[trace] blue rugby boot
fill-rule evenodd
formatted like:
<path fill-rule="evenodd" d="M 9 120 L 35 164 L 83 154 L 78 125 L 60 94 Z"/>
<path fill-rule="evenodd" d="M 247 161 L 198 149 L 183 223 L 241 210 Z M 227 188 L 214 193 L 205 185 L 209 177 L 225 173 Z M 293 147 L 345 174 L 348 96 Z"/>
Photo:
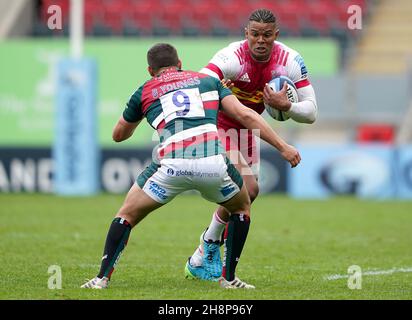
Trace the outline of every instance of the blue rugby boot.
<path fill-rule="evenodd" d="M 220 254 L 220 241 L 215 242 L 210 240 L 203 240 L 203 252 L 202 265 L 208 274 L 213 278 L 217 278 L 221 277 L 222 273 L 222 269 L 223 265 L 222 264 Z"/>
<path fill-rule="evenodd" d="M 218 281 L 218 278 L 215 278 L 210 275 L 203 266 L 192 266 L 190 263 L 190 256 L 185 266 L 185 278 L 190 279 L 197 279 L 209 281 Z"/>

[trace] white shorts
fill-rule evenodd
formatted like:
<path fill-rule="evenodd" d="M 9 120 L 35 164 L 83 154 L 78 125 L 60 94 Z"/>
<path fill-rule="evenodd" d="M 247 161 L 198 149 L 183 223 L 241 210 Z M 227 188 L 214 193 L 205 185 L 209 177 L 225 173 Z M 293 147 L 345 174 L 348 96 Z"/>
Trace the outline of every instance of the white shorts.
<path fill-rule="evenodd" d="M 243 184 L 242 177 L 230 161 L 225 155 L 220 154 L 208 157 L 192 159 L 162 159 L 159 165 L 153 162 L 141 173 L 137 179 L 137 183 L 142 190 L 149 196 L 157 202 L 164 204 L 170 201 L 177 195 L 188 190 L 198 190 L 204 199 L 217 203 L 222 203 L 229 200 L 239 192 Z"/>

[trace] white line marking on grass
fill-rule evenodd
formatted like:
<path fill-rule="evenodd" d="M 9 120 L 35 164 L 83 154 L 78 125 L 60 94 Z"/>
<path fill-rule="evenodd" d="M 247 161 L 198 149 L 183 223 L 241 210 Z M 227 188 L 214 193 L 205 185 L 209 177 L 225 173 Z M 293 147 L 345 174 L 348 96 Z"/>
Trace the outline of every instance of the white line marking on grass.
<path fill-rule="evenodd" d="M 412 272 L 412 267 L 408 267 L 406 268 L 394 268 L 387 270 L 382 270 L 370 271 L 362 272 L 362 276 L 365 275 L 384 275 L 396 273 L 402 273 L 400 272 L 407 273 Z M 327 280 L 335 280 L 347 278 L 349 277 L 349 275 L 341 274 L 334 274 L 336 275 L 325 276 L 324 279 Z"/>

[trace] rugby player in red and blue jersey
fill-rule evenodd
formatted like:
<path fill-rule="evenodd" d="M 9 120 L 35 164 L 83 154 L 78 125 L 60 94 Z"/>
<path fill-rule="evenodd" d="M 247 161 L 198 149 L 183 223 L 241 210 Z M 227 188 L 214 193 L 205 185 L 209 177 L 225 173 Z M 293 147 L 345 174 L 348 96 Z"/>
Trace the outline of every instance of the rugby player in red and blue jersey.
<path fill-rule="evenodd" d="M 245 29 L 245 40 L 234 42 L 217 52 L 205 67 L 200 72 L 225 81 L 226 84 L 231 84 L 233 93 L 240 101 L 244 105 L 260 114 L 265 110 L 264 102 L 276 109 L 287 113 L 290 118 L 299 123 L 312 123 L 316 120 L 317 112 L 317 104 L 315 92 L 310 82 L 307 69 L 301 54 L 277 40 L 279 33 L 277 20 L 273 13 L 266 9 L 258 9 L 251 13 L 248 23 Z M 258 181 L 259 154 L 253 133 L 242 123 L 222 112 L 218 116 L 218 131 L 227 155 L 241 174 L 252 202 L 257 198 L 259 191 Z M 229 219 L 229 212 L 221 205 L 212 215 L 211 223 L 206 230 L 200 237 L 200 243 L 185 265 L 185 274 L 187 278 L 203 278 L 202 268 L 215 270 L 210 276 L 218 278 L 225 273 L 224 265 L 218 260 L 219 251 L 215 250 L 216 257 L 210 255 L 210 250 L 204 249 L 206 243 L 210 241 L 217 242 L 227 233 L 227 223 Z M 291 103 L 286 96 L 286 85 L 280 92 L 273 92 L 267 84 L 271 79 L 280 76 L 286 76 L 293 81 L 297 89 L 299 99 L 298 103 Z M 210 256 L 208 260 L 204 260 L 205 254 Z"/>

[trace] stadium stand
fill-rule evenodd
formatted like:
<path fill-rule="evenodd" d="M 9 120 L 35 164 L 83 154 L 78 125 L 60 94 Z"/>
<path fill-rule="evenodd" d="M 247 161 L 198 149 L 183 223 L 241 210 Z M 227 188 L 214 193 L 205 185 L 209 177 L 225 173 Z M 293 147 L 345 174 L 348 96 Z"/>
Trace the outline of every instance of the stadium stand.
<path fill-rule="evenodd" d="M 385 123 L 398 129 L 401 116 L 409 106 L 409 96 L 407 68 L 407 56 L 412 54 L 411 42 L 412 32 L 407 20 L 412 14 L 412 1 L 406 0 L 230 0 L 85 0 L 85 32 L 90 37 L 137 37 L 149 39 L 154 36 L 203 37 L 230 37 L 243 38 L 244 26 L 251 12 L 255 9 L 265 7 L 275 12 L 280 24 L 281 39 L 292 37 L 291 42 L 295 40 L 305 42 L 306 38 L 320 43 L 327 38 L 337 39 L 340 46 L 336 52 L 336 59 L 340 60 L 335 71 L 325 74 L 312 74 L 312 82 L 316 88 L 321 110 L 316 124 L 307 128 L 303 126 L 295 130 L 293 126 L 287 127 L 288 133 L 305 141 L 320 141 L 324 136 L 338 141 L 347 139 L 348 131 L 352 132 L 351 140 L 358 139 L 353 133 L 363 124 Z M 67 36 L 70 10 L 69 0 L 35 0 L 36 5 L 35 12 L 36 18 L 31 30 L 32 36 L 62 37 Z M 50 30 L 47 26 L 48 17 L 47 8 L 52 5 L 61 5 L 63 16 L 63 30 Z M 362 30 L 352 30 L 348 27 L 348 8 L 355 5 L 362 9 Z M 385 90 L 389 92 L 384 98 L 371 96 L 369 92 L 380 92 Z M 403 128 L 409 128 L 412 121 L 412 112 L 409 121 L 404 120 Z M 394 74 L 388 79 L 385 72 Z M 392 84 L 390 89 L 385 88 L 388 82 Z M 306 52 L 305 59 L 311 59 Z M 406 130 L 404 136 L 411 136 Z M 8 7 L 12 3 L 6 0 Z"/>
<path fill-rule="evenodd" d="M 253 9 L 265 7 L 274 11 L 279 18 L 282 34 L 286 36 L 303 36 L 313 37 L 324 36 L 335 37 L 345 45 L 349 38 L 346 24 L 348 17 L 347 9 L 349 5 L 359 5 L 367 16 L 370 3 L 366 0 L 282 0 L 278 1 L 258 0 L 211 0 L 207 1 L 193 0 L 153 0 L 149 1 L 135 0 L 87 0 L 85 3 L 86 31 L 88 35 L 122 36 L 127 35 L 158 36 L 170 35 L 189 36 L 240 36 L 243 32 L 244 24 L 248 16 Z M 39 24 L 44 23 L 47 18 L 47 7 L 52 4 L 57 4 L 64 8 L 63 12 L 68 13 L 68 0 L 39 0 Z M 62 35 L 57 32 L 34 29 L 34 35 Z"/>
<path fill-rule="evenodd" d="M 412 54 L 412 29 L 410 19 L 412 15 L 412 1 L 408 0 L 394 0 L 392 1 L 382 1 L 377 3 L 373 15 L 370 20 L 362 38 L 361 38 L 357 47 L 356 57 L 351 66 L 352 71 L 359 73 L 380 74 L 397 74 L 405 72 L 409 68 L 411 68 L 411 62 L 406 58 Z"/>
<path fill-rule="evenodd" d="M 348 6 L 358 5 L 362 10 L 364 24 L 368 19 L 376 0 L 280 0 L 276 1 L 264 0 L 174 0 L 86 0 L 85 5 L 85 30 L 87 36 L 104 37 L 112 36 L 123 37 L 163 37 L 172 36 L 195 37 L 201 36 L 208 37 L 243 37 L 245 22 L 252 11 L 258 8 L 267 8 L 275 12 L 278 18 L 282 37 L 298 37 L 315 38 L 326 37 L 336 39 L 340 47 L 340 61 L 342 67 L 346 67 L 347 55 L 351 52 L 362 32 L 349 30 L 347 23 L 349 17 Z M 37 0 L 37 15 L 32 32 L 32 36 L 68 36 L 68 30 L 67 26 L 70 12 L 69 0 Z M 48 17 L 47 8 L 51 5 L 58 5 L 62 7 L 64 30 L 51 30 L 46 27 Z"/>
<path fill-rule="evenodd" d="M 0 1 L 0 40 L 10 37 L 15 37 L 24 36 L 30 33 L 32 29 L 34 17 L 33 16 L 34 6 L 34 2 L 28 2 L 24 0 L 8 1 Z"/>

